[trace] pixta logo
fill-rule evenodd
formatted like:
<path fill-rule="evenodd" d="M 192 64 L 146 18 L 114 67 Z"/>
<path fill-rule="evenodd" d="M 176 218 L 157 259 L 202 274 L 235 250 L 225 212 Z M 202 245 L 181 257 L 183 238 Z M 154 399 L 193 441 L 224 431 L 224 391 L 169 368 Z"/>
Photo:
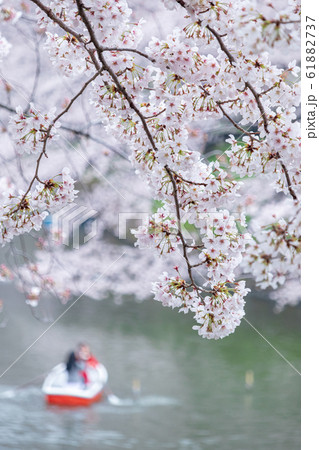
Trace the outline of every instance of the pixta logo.
<path fill-rule="evenodd" d="M 66 206 L 57 212 L 49 216 L 49 220 L 46 220 L 46 226 L 50 229 L 53 241 L 58 241 L 67 246 L 70 246 L 75 249 L 79 249 L 80 245 L 85 244 L 97 234 L 97 211 L 90 209 L 86 206 L 72 203 L 72 204 Z"/>

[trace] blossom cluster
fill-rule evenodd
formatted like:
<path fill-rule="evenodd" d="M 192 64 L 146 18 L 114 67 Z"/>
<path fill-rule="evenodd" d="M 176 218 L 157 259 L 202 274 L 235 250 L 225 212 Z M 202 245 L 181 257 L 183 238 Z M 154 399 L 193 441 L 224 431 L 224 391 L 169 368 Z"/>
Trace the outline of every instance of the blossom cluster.
<path fill-rule="evenodd" d="M 184 227 L 187 223 L 195 226 L 198 235 L 202 236 L 202 244 L 198 244 L 189 236 L 187 247 L 189 261 L 188 269 L 196 268 L 196 272 L 191 276 L 197 279 L 201 276 L 205 281 L 205 289 L 194 281 L 186 282 L 180 275 L 176 277 L 169 277 L 167 273 L 163 274 L 158 282 L 154 283 L 153 288 L 155 299 L 162 302 L 164 306 L 177 307 L 185 313 L 191 311 L 199 325 L 194 326 L 201 336 L 216 339 L 221 338 L 234 331 L 244 313 L 244 297 L 248 291 L 244 288 L 245 282 L 236 283 L 235 278 L 235 270 L 242 261 L 242 254 L 250 237 L 238 233 L 236 222 L 227 210 L 198 214 L 194 217 L 188 213 L 183 219 Z M 180 253 L 178 247 L 187 236 L 184 229 L 183 235 L 180 227 L 178 227 L 176 218 L 171 219 L 168 211 L 163 211 L 154 215 L 141 226 L 133 232 L 137 238 L 137 244 L 142 248 L 153 247 L 161 254 L 173 251 Z M 178 267 L 174 268 L 179 271 Z"/>
<path fill-rule="evenodd" d="M 53 65 L 58 67 L 65 76 L 75 76 L 83 74 L 89 75 L 93 69 L 93 63 L 91 58 L 82 47 L 78 40 L 68 34 L 61 36 L 47 32 L 47 40 L 45 45 Z"/>
<path fill-rule="evenodd" d="M 19 19 L 21 17 L 22 13 L 18 11 L 7 3 L 3 4 L 3 0 L 0 0 L 0 23 L 6 24 L 10 23 L 12 24 L 16 23 Z M 0 33 L 0 62 L 7 56 L 11 48 L 11 45 L 4 36 Z"/>
<path fill-rule="evenodd" d="M 244 315 L 244 307 L 245 303 L 244 298 L 249 291 L 249 289 L 245 288 L 245 281 L 240 281 L 233 286 L 233 293 L 230 297 L 228 294 L 229 289 L 224 286 L 222 286 L 219 292 L 212 297 L 206 296 L 203 301 L 196 310 L 195 318 L 198 324 L 192 327 L 197 330 L 199 335 L 211 339 L 219 339 L 225 337 L 234 332 L 236 327 L 239 326 Z"/>
<path fill-rule="evenodd" d="M 5 5 L 1 6 L 1 4 L 4 2 L 0 1 L 0 17 L 0 22 L 5 22 L 14 24 L 18 21 L 22 14 L 20 11 L 18 11 L 14 8 L 8 5 Z"/>
<path fill-rule="evenodd" d="M 267 100 L 263 103 L 265 108 L 268 105 L 275 106 L 281 102 L 281 106 L 277 106 L 274 112 L 269 109 L 267 117 L 267 128 L 265 131 L 265 125 L 261 124 L 259 133 L 237 138 L 232 135 L 226 141 L 232 146 L 226 152 L 230 159 L 230 163 L 233 170 L 242 177 L 247 176 L 253 176 L 265 174 L 272 175 L 274 186 L 278 192 L 281 191 L 289 196 L 289 187 L 291 187 L 296 195 L 300 196 L 300 145 L 301 141 L 299 124 L 296 121 L 295 106 L 298 106 L 300 101 L 300 85 L 296 84 L 291 87 L 283 82 L 279 82 L 279 85 L 270 91 L 264 96 Z M 287 175 L 288 173 L 291 186 L 287 185 Z"/>
<path fill-rule="evenodd" d="M 242 116 L 236 126 L 242 132 L 240 137 L 236 139 L 232 136 L 228 141 L 232 147 L 227 151 L 233 170 L 241 176 L 265 174 L 271 174 L 277 190 L 296 195 L 300 194 L 300 131 L 295 112 L 300 102 L 300 84 L 295 80 L 300 70 L 294 60 L 285 71 L 270 64 L 269 55 L 265 53 L 257 56 L 252 55 L 246 56 L 241 51 L 235 62 L 230 65 L 223 55 L 216 58 L 210 55 L 206 56 L 200 55 L 197 47 L 190 47 L 183 36 L 183 30 L 177 30 L 164 41 L 160 41 L 153 38 L 148 49 L 148 54 L 154 56 L 164 72 L 165 67 L 170 69 L 176 74 L 167 77 L 165 81 L 174 91 L 174 96 L 182 99 L 177 113 L 176 104 L 172 102 L 174 113 L 169 113 L 169 122 L 174 124 L 177 119 L 185 118 L 201 119 L 205 113 L 205 118 L 219 118 L 236 114 Z M 250 132 L 249 128 L 255 123 L 259 124 L 256 132 Z M 167 109 L 161 117 L 167 119 Z M 249 126 L 247 132 L 242 126 Z M 156 96 L 163 101 L 163 96 Z"/>
<path fill-rule="evenodd" d="M 264 289 L 270 287 L 274 289 L 284 285 L 285 281 L 300 272 L 301 258 L 300 210 L 288 221 L 282 218 L 276 222 L 261 228 L 255 235 L 255 242 L 248 246 L 244 262 L 244 266 L 247 272 L 252 273 L 256 281 L 257 285 Z"/>
<path fill-rule="evenodd" d="M 180 243 L 180 238 L 178 235 L 177 221 L 174 213 L 169 214 L 168 212 L 158 210 L 158 212 L 150 217 L 145 224 L 141 225 L 137 230 L 131 230 L 137 240 L 135 245 L 138 245 L 141 249 L 146 248 L 156 248 L 161 254 L 174 252 Z"/>
<path fill-rule="evenodd" d="M 175 277 L 169 277 L 165 271 L 159 281 L 154 283 L 153 290 L 156 300 L 161 302 L 163 306 L 167 306 L 173 308 L 179 308 L 179 311 L 186 313 L 190 311 L 194 313 L 194 318 L 198 324 L 193 326 L 200 336 L 210 339 L 220 339 L 234 332 L 244 315 L 245 296 L 249 290 L 245 288 L 245 282 L 241 281 L 232 285 L 234 287 L 230 288 L 224 284 L 219 285 L 213 296 L 208 296 L 200 297 L 196 290 L 190 290 L 185 280 L 179 276 Z M 228 295 L 231 288 L 232 295 Z"/>
<path fill-rule="evenodd" d="M 179 247 L 185 246 L 181 220 L 178 216 L 182 213 L 183 225 L 187 221 L 196 227 L 203 242 L 206 235 L 211 241 L 211 255 L 201 252 L 200 266 L 207 267 L 207 281 L 211 286 L 212 297 L 222 288 L 224 297 L 229 299 L 233 296 L 231 288 L 226 285 L 235 281 L 233 270 L 241 262 L 241 254 L 244 250 L 244 239 L 238 232 L 234 220 L 227 211 L 218 212 L 216 208 L 231 202 L 236 196 L 240 185 L 233 180 L 227 179 L 227 174 L 216 161 L 209 164 L 202 163 L 199 152 L 188 149 L 188 131 L 183 122 L 188 113 L 187 102 L 183 99 L 185 106 L 176 110 L 176 105 L 171 103 L 173 98 L 169 82 L 170 75 L 149 66 L 142 75 L 131 84 L 127 83 L 125 92 L 138 103 L 141 111 L 146 120 L 146 126 L 142 124 L 138 113 L 132 110 L 125 95 L 108 75 L 93 84 L 93 103 L 106 128 L 131 147 L 133 151 L 132 161 L 139 173 L 152 188 L 156 199 L 165 203 L 162 208 L 135 232 L 138 246 L 156 248 L 160 254 L 178 251 Z M 148 86 L 151 73 L 155 71 L 157 89 L 151 92 L 150 97 L 152 108 L 142 100 L 144 94 L 143 89 Z M 190 97 L 190 92 L 181 88 L 180 97 Z M 193 309 L 201 305 L 201 296 L 197 296 Z M 216 338 L 219 334 L 215 330 L 200 334 L 208 337 L 212 332 Z M 234 319 L 233 328 L 239 322 Z M 221 220 L 215 217 L 221 214 Z M 203 114 L 203 109 L 197 115 Z M 148 132 L 152 135 L 151 141 Z"/>
<path fill-rule="evenodd" d="M 0 267 L 0 280 L 3 281 L 12 279 L 14 277 L 12 272 L 5 264 L 1 264 Z"/>
<path fill-rule="evenodd" d="M 9 53 L 11 46 L 11 45 L 7 40 L 6 38 L 1 35 L 1 32 L 0 34 L 0 61 L 2 61 Z"/>
<path fill-rule="evenodd" d="M 208 0 L 186 0 L 182 2 L 171 0 L 162 0 L 170 8 L 178 8 L 178 4 L 182 4 L 187 11 L 193 23 L 187 27 L 189 35 L 203 42 L 218 45 L 217 39 L 211 30 L 215 30 L 224 37 L 226 32 L 227 34 L 225 39 L 229 48 L 238 53 L 245 48 L 245 53 L 260 53 L 274 47 L 283 47 L 299 41 L 300 37 L 298 27 L 298 22 L 300 21 L 301 9 L 299 0 L 289 0 L 283 10 L 276 10 L 272 4 L 267 4 L 264 13 L 259 12 L 262 5 L 250 0 L 243 0 L 235 2 L 212 2 Z"/>
<path fill-rule="evenodd" d="M 31 102 L 28 112 L 24 112 L 21 106 L 16 107 L 16 115 L 11 117 L 9 128 L 19 153 L 36 154 L 43 150 L 43 141 L 55 139 L 57 136 L 57 129 L 60 126 L 58 122 L 53 125 L 53 121 L 55 116 L 55 108 L 53 108 L 47 113 L 41 114 L 38 109 L 37 110 Z"/>
<path fill-rule="evenodd" d="M 1 185 L 0 214 L 0 242 L 2 245 L 12 240 L 14 236 L 35 230 L 39 230 L 44 220 L 50 212 L 54 212 L 73 201 L 77 192 L 74 188 L 74 180 L 71 178 L 69 169 L 64 168 L 61 175 L 62 181 L 56 181 L 50 179 L 37 184 L 35 189 L 26 195 L 23 191 L 16 193 L 14 189 L 14 185 L 7 179 L 3 178 L 0 181 Z"/>
<path fill-rule="evenodd" d="M 55 22 L 51 21 L 42 10 L 38 10 L 38 22 L 40 26 L 46 30 L 47 40 L 45 44 L 53 64 L 59 68 L 66 76 L 75 76 L 83 74 L 90 75 L 94 68 L 94 63 L 93 59 L 97 58 L 94 50 L 89 54 L 82 44 L 90 41 L 89 33 L 78 12 L 75 0 L 60 0 L 48 2 L 50 9 L 64 25 L 73 29 L 76 35 L 73 35 L 60 29 Z M 132 11 L 128 6 L 126 0 L 118 0 L 115 2 L 100 0 L 97 1 L 89 0 L 85 2 L 85 10 L 93 31 L 101 46 L 116 49 L 116 47 L 127 48 L 136 48 L 142 36 L 141 29 L 144 20 L 133 22 L 131 18 Z M 79 36 L 82 38 L 80 43 Z"/>

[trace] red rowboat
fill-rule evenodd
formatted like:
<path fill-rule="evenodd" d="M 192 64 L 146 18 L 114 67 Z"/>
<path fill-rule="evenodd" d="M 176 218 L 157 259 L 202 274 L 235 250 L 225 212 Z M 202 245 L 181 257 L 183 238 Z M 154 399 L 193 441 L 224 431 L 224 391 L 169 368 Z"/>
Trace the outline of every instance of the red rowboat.
<path fill-rule="evenodd" d="M 68 375 L 65 364 L 61 363 L 53 368 L 43 383 L 42 390 L 44 392 L 47 403 L 64 406 L 88 406 L 93 403 L 100 400 L 103 394 L 104 387 L 108 378 L 108 374 L 105 368 L 102 364 L 97 364 L 94 368 L 90 368 L 88 372 L 89 382 L 85 385 L 82 383 L 72 383 L 68 382 Z"/>

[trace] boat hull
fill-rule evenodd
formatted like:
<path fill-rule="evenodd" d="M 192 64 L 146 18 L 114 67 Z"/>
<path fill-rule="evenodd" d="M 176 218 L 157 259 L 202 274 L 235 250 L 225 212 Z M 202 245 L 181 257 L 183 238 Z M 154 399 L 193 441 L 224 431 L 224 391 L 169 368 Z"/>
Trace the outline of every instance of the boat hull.
<path fill-rule="evenodd" d="M 97 402 L 101 400 L 103 396 L 103 391 L 101 391 L 93 397 L 91 398 L 86 398 L 74 396 L 66 395 L 46 395 L 46 400 L 47 404 L 63 406 L 89 406 L 93 403 Z"/>

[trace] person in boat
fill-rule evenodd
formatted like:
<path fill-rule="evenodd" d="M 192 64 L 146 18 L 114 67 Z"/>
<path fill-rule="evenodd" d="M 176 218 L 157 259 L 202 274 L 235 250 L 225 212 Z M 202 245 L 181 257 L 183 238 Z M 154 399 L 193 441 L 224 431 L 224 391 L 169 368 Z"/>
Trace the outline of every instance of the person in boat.
<path fill-rule="evenodd" d="M 68 382 L 73 383 L 82 382 L 86 386 L 89 382 L 89 377 L 88 373 L 90 368 L 95 368 L 98 363 L 97 359 L 92 355 L 89 345 L 83 343 L 79 343 L 75 351 L 73 351 L 69 354 L 68 359 L 66 363 L 66 369 L 68 373 Z"/>

